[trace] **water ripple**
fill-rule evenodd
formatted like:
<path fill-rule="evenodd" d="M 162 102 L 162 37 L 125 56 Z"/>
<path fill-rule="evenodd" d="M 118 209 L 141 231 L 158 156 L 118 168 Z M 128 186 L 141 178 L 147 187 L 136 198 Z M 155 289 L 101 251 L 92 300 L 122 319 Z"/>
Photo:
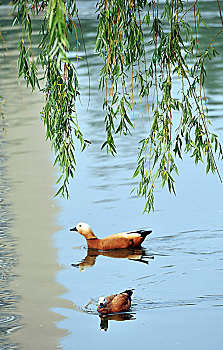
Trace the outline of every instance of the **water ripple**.
<path fill-rule="evenodd" d="M 6 165 L 7 156 L 0 155 L 0 196 L 1 194 L 0 203 L 0 237 L 1 241 L 0 272 L 0 305 L 1 309 L 0 318 L 0 350 L 10 350 L 18 348 L 18 344 L 11 343 L 9 337 L 10 334 L 21 327 L 20 322 L 21 317 L 11 312 L 16 309 L 16 303 L 18 302 L 19 298 L 13 291 L 8 288 L 10 282 L 14 279 L 15 275 L 13 271 L 17 263 L 15 251 L 15 243 L 13 237 L 10 235 L 9 230 L 13 219 L 11 215 L 11 207 L 5 198 L 7 198 L 7 194 L 11 189 L 5 176 L 7 172 Z M 0 146 L 3 147 L 4 145 L 0 137 Z"/>
<path fill-rule="evenodd" d="M 134 298 L 134 300 L 132 304 L 132 311 L 136 311 L 135 312 L 139 311 L 155 309 L 172 308 L 180 307 L 185 306 L 198 306 L 202 304 L 208 303 L 210 307 L 210 305 L 214 307 L 222 307 L 223 305 L 223 295 L 219 294 L 221 295 L 209 295 L 199 296 L 192 299 L 172 300 L 163 300 L 153 301 L 142 298 Z"/>
<path fill-rule="evenodd" d="M 20 318 L 20 316 L 13 314 L 15 315 L 9 314 L 11 315 L 7 314 L 0 314 L 0 326 L 2 326 L 2 324 L 6 324 L 7 322 L 7 324 L 11 322 L 18 321 Z"/>

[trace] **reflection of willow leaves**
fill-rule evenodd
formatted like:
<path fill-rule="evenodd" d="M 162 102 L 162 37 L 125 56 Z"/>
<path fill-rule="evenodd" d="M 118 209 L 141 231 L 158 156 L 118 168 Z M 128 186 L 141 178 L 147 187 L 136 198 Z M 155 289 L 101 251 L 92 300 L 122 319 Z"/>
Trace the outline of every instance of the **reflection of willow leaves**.
<path fill-rule="evenodd" d="M 146 199 L 145 212 L 154 208 L 154 189 L 157 183 L 162 187 L 167 186 L 170 192 L 175 193 L 174 176 L 179 173 L 175 160 L 183 157 L 183 152 L 188 153 L 194 158 L 195 163 L 206 162 L 206 172 L 216 172 L 221 180 L 215 157 L 215 152 L 222 160 L 223 151 L 217 136 L 209 131 L 209 121 L 207 117 L 206 99 L 204 91 L 205 69 L 205 60 L 211 60 L 217 54 L 212 45 L 216 39 L 223 31 L 216 34 L 205 51 L 201 51 L 197 38 L 200 22 L 208 29 L 200 13 L 198 0 L 190 6 L 180 0 L 165 1 L 165 5 L 159 5 L 158 1 L 138 0 L 99 0 L 97 4 L 98 24 L 96 44 L 96 52 L 105 60 L 100 75 L 100 87 L 105 93 L 103 108 L 106 112 L 105 123 L 107 138 L 102 146 L 114 155 L 116 151 L 114 137 L 115 133 L 128 134 L 135 127 L 134 110 L 137 100 L 141 106 L 141 113 L 145 103 L 149 112 L 149 98 L 150 102 L 151 124 L 147 136 L 141 140 L 137 167 L 133 177 L 139 176 L 137 193 Z M 17 12 L 17 19 L 21 26 L 21 36 L 19 46 L 20 53 L 18 62 L 19 76 L 23 76 L 32 89 L 40 88 L 40 79 L 38 75 L 38 63 L 44 68 L 44 84 L 42 88 L 45 98 L 42 117 L 46 126 L 46 137 L 50 140 L 56 155 L 55 163 L 59 165 L 61 176 L 58 182 L 63 181 L 58 193 L 68 196 L 68 181 L 73 175 L 76 167 L 74 137 L 78 139 L 83 150 L 89 142 L 85 140 L 78 124 L 75 103 L 80 94 L 76 67 L 79 60 L 78 49 L 80 45 L 76 26 L 80 24 L 75 0 L 52 0 L 48 1 L 30 0 L 15 0 L 14 8 Z M 34 57 L 32 45 L 32 21 L 31 14 L 39 15 L 43 11 L 38 57 Z M 71 36 L 76 42 L 76 62 L 71 62 L 68 57 Z M 187 22 L 190 12 L 194 21 L 192 26 Z M 221 11 L 218 0 L 216 0 L 221 18 Z"/>

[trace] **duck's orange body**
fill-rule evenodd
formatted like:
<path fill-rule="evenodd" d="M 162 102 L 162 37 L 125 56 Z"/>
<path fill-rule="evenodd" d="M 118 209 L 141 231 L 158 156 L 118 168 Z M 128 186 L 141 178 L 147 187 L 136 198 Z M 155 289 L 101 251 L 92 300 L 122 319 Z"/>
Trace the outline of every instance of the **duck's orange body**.
<path fill-rule="evenodd" d="M 131 306 L 131 300 L 132 290 L 127 290 L 123 292 L 118 294 L 107 296 L 106 298 L 102 297 L 99 298 L 98 306 L 97 311 L 101 314 L 108 314 L 124 312 L 128 311 Z"/>
<path fill-rule="evenodd" d="M 108 250 L 124 248 L 140 246 L 148 234 L 149 234 L 153 231 L 139 230 L 121 233 L 113 234 L 102 239 L 97 238 L 93 232 L 88 224 L 84 223 L 78 223 L 75 228 L 71 229 L 71 231 L 77 231 L 86 238 L 87 242 L 89 248 L 93 249 L 104 250 Z"/>

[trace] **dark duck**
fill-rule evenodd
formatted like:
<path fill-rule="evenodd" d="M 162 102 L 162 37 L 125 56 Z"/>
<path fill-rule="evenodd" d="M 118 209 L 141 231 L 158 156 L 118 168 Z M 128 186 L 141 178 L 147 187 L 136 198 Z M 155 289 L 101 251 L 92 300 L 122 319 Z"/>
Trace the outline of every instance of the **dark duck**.
<path fill-rule="evenodd" d="M 104 297 L 103 296 L 99 298 L 97 311 L 101 314 L 108 314 L 124 312 L 128 311 L 131 306 L 131 297 L 134 291 L 130 290 L 125 290 L 124 292 L 117 294 Z"/>

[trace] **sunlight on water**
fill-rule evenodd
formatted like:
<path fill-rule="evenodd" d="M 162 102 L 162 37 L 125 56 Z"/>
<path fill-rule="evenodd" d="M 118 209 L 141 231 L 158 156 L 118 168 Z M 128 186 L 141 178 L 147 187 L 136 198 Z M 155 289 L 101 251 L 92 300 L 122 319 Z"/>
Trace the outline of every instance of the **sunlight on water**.
<path fill-rule="evenodd" d="M 19 32 L 16 26 L 8 32 L 13 18 L 7 15 L 12 8 L 0 6 L 1 30 L 8 47 L 9 57 L 1 51 L 0 62 L 1 67 L 0 94 L 6 100 L 4 108 L 5 116 L 5 134 L 1 127 L 0 140 L 1 151 L 0 158 L 0 229 L 1 245 L 0 264 L 1 270 L 0 309 L 1 349 L 44 349 L 55 349 L 58 339 L 66 333 L 56 326 L 56 322 L 61 320 L 61 316 L 54 313 L 51 308 L 56 305 L 65 307 L 67 303 L 57 297 L 64 292 L 63 287 L 55 282 L 55 275 L 59 268 L 56 262 L 56 250 L 52 245 L 51 234 L 59 228 L 55 223 L 55 217 L 57 210 L 55 203 L 52 199 L 53 195 L 52 185 L 55 179 L 52 169 L 50 157 L 49 146 L 45 141 L 43 129 L 39 114 L 42 106 L 42 95 L 35 93 L 31 94 L 26 88 L 24 82 L 18 80 L 16 74 L 17 45 Z"/>

